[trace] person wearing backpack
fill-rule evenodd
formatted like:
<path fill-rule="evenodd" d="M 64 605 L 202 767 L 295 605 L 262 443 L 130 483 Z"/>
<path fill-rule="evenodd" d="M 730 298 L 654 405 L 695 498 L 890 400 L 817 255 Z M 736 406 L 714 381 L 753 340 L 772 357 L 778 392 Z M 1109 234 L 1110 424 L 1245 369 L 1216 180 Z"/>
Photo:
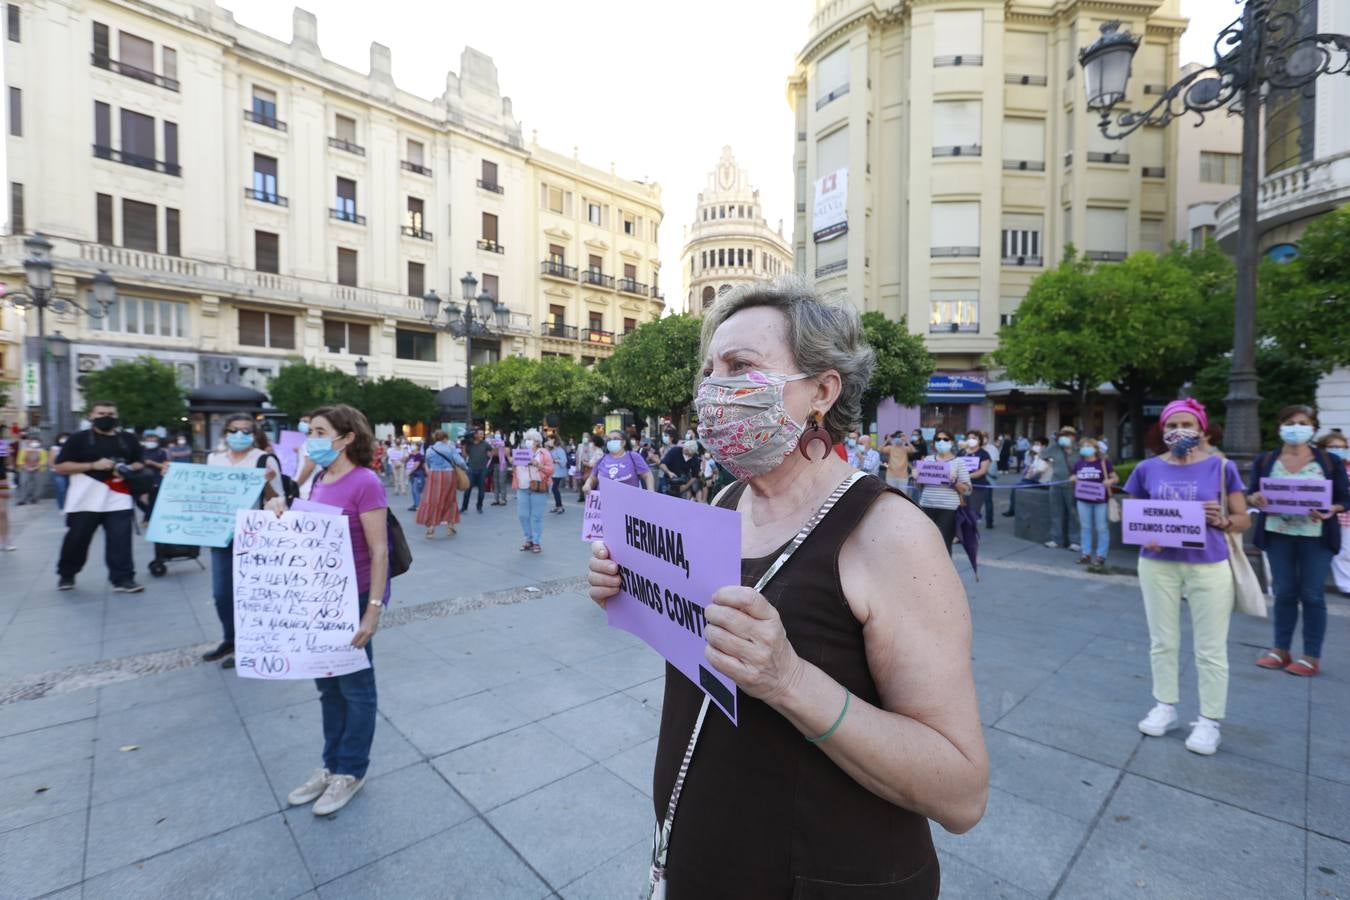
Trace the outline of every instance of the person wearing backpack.
<path fill-rule="evenodd" d="M 1252 506 L 1263 513 L 1255 536 L 1255 544 L 1267 554 L 1274 582 L 1273 647 L 1257 660 L 1258 667 L 1283 670 L 1289 674 L 1306 677 L 1318 674 L 1327 618 L 1325 587 L 1333 560 L 1340 551 L 1341 533 L 1337 515 L 1350 507 L 1350 482 L 1340 461 L 1311 445 L 1318 423 L 1315 411 L 1304 405 L 1290 405 L 1278 414 L 1281 448 L 1259 455 L 1253 465 L 1253 480 L 1259 488 L 1261 478 L 1300 479 L 1324 479 L 1331 482 L 1331 501 L 1329 509 L 1313 509 L 1306 515 L 1286 515 L 1265 513 L 1268 500 L 1259 490 L 1249 495 Z M 1302 657 L 1291 659 L 1292 636 L 1302 607 Z"/>

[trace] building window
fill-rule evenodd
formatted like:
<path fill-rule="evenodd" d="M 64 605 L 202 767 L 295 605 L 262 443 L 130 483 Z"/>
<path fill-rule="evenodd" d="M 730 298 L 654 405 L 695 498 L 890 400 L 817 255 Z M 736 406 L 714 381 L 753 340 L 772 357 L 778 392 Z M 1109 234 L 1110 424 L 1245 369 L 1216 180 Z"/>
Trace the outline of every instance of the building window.
<path fill-rule="evenodd" d="M 407 292 L 409 296 L 420 297 L 425 294 L 425 266 L 422 262 L 408 261 L 407 266 Z"/>
<path fill-rule="evenodd" d="M 1040 265 L 1042 260 L 1041 239 L 1042 217 L 1005 214 L 1001 236 L 1002 250 L 1001 256 L 1005 265 Z"/>
<path fill-rule="evenodd" d="M 155 156 L 154 118 L 125 108 L 120 110 L 120 147 L 124 160 L 130 157 L 153 161 Z"/>
<path fill-rule="evenodd" d="M 177 61 L 176 50 L 166 47 L 161 47 L 161 75 L 166 79 L 177 83 Z"/>
<path fill-rule="evenodd" d="M 106 103 L 95 101 L 94 108 L 95 116 L 94 131 L 96 148 L 111 148 L 111 107 Z"/>
<path fill-rule="evenodd" d="M 370 354 L 370 325 L 325 318 L 323 324 L 325 349 L 331 353 L 344 353 L 365 356 Z"/>
<path fill-rule="evenodd" d="M 92 22 L 93 54 L 95 64 L 106 69 L 111 56 L 109 29 L 107 25 L 99 22 Z"/>
<path fill-rule="evenodd" d="M 111 246 L 115 243 L 113 217 L 113 198 L 108 194 L 96 194 L 96 220 L 97 235 L 96 239 L 98 243 Z"/>
<path fill-rule="evenodd" d="M 400 359 L 417 361 L 436 362 L 436 333 L 399 328 L 396 331 L 396 357 Z"/>
<path fill-rule="evenodd" d="M 143 76 L 153 75 L 154 66 L 153 55 L 153 42 L 124 31 L 119 31 L 119 62 L 124 74 L 129 74 L 133 77 L 140 77 L 144 80 L 152 80 Z M 135 74 L 124 71 L 127 66 L 133 67 L 140 72 Z"/>
<path fill-rule="evenodd" d="M 124 198 L 122 202 L 122 218 L 123 238 L 122 245 L 126 248 L 158 253 L 157 215 L 157 206 Z"/>
<path fill-rule="evenodd" d="M 841 46 L 819 60 L 816 65 L 815 82 L 816 109 L 820 109 L 833 100 L 849 93 L 848 46 Z"/>
<path fill-rule="evenodd" d="M 549 251 L 548 262 L 560 266 L 565 265 L 565 250 L 563 246 L 555 244 L 549 244 Z"/>
<path fill-rule="evenodd" d="M 623 321 L 623 333 L 626 334 L 633 332 L 637 326 L 636 319 L 625 317 Z"/>
<path fill-rule="evenodd" d="M 930 300 L 930 316 L 929 333 L 958 332 L 979 332 L 978 296 L 968 292 L 946 291 L 935 291 Z"/>
<path fill-rule="evenodd" d="M 358 259 L 357 250 L 339 247 L 337 251 L 337 267 L 338 271 L 337 280 L 340 285 L 351 286 L 357 286 L 358 270 Z"/>
<path fill-rule="evenodd" d="M 549 324 L 554 327 L 559 328 L 565 326 L 565 307 L 557 304 L 550 304 L 549 309 Z"/>
<path fill-rule="evenodd" d="M 602 263 L 602 257 L 591 253 L 588 257 L 588 271 L 598 274 L 603 272 Z"/>
<path fill-rule="evenodd" d="M 625 280 L 631 282 L 636 280 L 636 265 L 625 263 L 623 266 L 623 276 Z"/>
<path fill-rule="evenodd" d="M 7 3 L 6 8 L 7 39 L 14 42 L 21 42 L 21 17 L 19 5 L 15 3 Z"/>
<path fill-rule="evenodd" d="M 588 311 L 588 329 L 593 332 L 599 332 L 604 330 L 603 325 L 603 314 L 595 311 Z"/>
<path fill-rule="evenodd" d="M 12 234 L 22 234 L 26 232 L 23 186 L 20 182 L 10 182 L 10 230 Z"/>
<path fill-rule="evenodd" d="M 602 222 L 601 209 L 601 205 L 594 203 L 587 203 L 587 221 L 591 224 L 597 226 L 601 226 Z"/>
<path fill-rule="evenodd" d="M 425 155 L 424 146 L 421 142 L 411 139 L 407 139 L 406 144 L 406 157 L 408 162 L 420 168 L 425 167 Z"/>
<path fill-rule="evenodd" d="M 481 215 L 481 243 L 490 245 L 484 249 L 492 249 L 498 247 L 498 216 L 491 213 L 483 212 Z"/>
<path fill-rule="evenodd" d="M 636 222 L 634 217 L 630 214 L 624 212 L 623 217 L 623 234 L 633 236 L 636 234 Z"/>
<path fill-rule="evenodd" d="M 253 159 L 253 198 L 273 203 L 278 203 L 278 166 L 275 158 L 254 152 Z"/>
<path fill-rule="evenodd" d="M 967 11 L 936 11 L 933 16 L 934 46 L 934 66 L 982 65 L 983 14 L 980 10 Z"/>
<path fill-rule="evenodd" d="M 1237 185 L 1240 181 L 1240 168 L 1241 158 L 1240 154 L 1232 153 L 1200 151 L 1200 178 L 1201 182 Z"/>
<path fill-rule="evenodd" d="M 948 156 L 979 156 L 981 152 L 981 102 L 977 100 L 936 101 L 932 104 L 934 143 L 931 154 L 935 157 Z"/>
<path fill-rule="evenodd" d="M 279 273 L 279 234 L 262 231 L 255 231 L 255 269 L 260 272 Z"/>
<path fill-rule="evenodd" d="M 406 204 L 405 224 L 413 236 L 420 236 L 424 230 L 424 201 L 419 198 L 408 196 Z"/>
<path fill-rule="evenodd" d="M 12 86 L 8 88 L 9 136 L 22 137 L 23 133 L 22 120 L 22 90 Z"/>
<path fill-rule="evenodd" d="M 336 203 L 334 211 L 338 219 L 351 222 L 358 222 L 356 210 L 356 193 L 357 187 L 355 181 L 341 177 L 336 177 Z"/>
<path fill-rule="evenodd" d="M 1045 171 L 1045 123 L 1044 119 L 1020 118 L 1006 118 L 1003 124 L 1003 168 L 1014 170 Z"/>
<path fill-rule="evenodd" d="M 178 165 L 178 126 L 175 122 L 163 121 L 163 130 L 164 151 L 163 160 L 167 169 L 171 172 L 177 171 Z"/>
<path fill-rule="evenodd" d="M 354 118 L 340 114 L 335 114 L 335 136 L 338 140 L 350 145 L 356 144 L 356 122 Z"/>
<path fill-rule="evenodd" d="M 1164 231 L 1164 224 L 1163 219 L 1156 217 L 1142 217 L 1140 221 L 1140 249 L 1162 254 L 1165 250 Z"/>
<path fill-rule="evenodd" d="M 504 193 L 501 187 L 498 180 L 498 167 L 496 163 L 485 159 L 481 161 L 481 175 L 478 183 L 480 187 L 498 193 Z"/>
<path fill-rule="evenodd" d="M 179 338 L 189 338 L 189 305 L 185 302 L 144 298 L 124 295 L 119 292 L 103 318 L 90 317 L 87 324 L 91 330 L 124 334 Z"/>
<path fill-rule="evenodd" d="M 1202 225 L 1191 229 L 1190 238 L 1190 248 L 1193 250 L 1201 250 L 1209 240 L 1213 239 L 1215 230 L 1215 226 L 1211 225 Z"/>
<path fill-rule="evenodd" d="M 252 106 L 251 111 L 257 119 L 261 120 L 263 124 L 275 125 L 277 121 L 277 96 L 275 91 L 254 85 L 252 89 Z"/>
<path fill-rule="evenodd" d="M 545 186 L 545 198 L 546 208 L 550 211 L 560 214 L 564 213 L 564 192 L 559 188 L 549 186 Z"/>
<path fill-rule="evenodd" d="M 717 267 L 723 267 L 726 265 L 725 248 L 719 248 L 717 251 Z"/>
<path fill-rule="evenodd" d="M 181 256 L 180 231 L 180 217 L 179 210 L 165 207 L 165 254 L 172 256 Z"/>
<path fill-rule="evenodd" d="M 1123 209 L 1094 207 L 1089 206 L 1086 210 L 1086 235 L 1084 243 L 1087 258 L 1095 260 L 1116 261 L 1125 259 L 1127 255 L 1126 235 L 1127 231 L 1127 211 Z"/>
<path fill-rule="evenodd" d="M 978 257 L 980 253 L 979 241 L 980 227 L 980 206 L 978 202 L 936 202 L 931 204 L 931 257 Z"/>
<path fill-rule="evenodd" d="M 499 285 L 499 276 L 495 274 L 490 274 L 484 273 L 481 291 L 495 300 L 500 300 Z"/>
<path fill-rule="evenodd" d="M 707 309 L 715 302 L 716 292 L 710 284 L 703 289 L 701 297 L 703 308 Z"/>
<path fill-rule="evenodd" d="M 244 309 L 239 309 L 238 314 L 238 344 L 245 346 L 253 346 L 277 349 L 295 349 L 295 319 L 293 315 Z"/>

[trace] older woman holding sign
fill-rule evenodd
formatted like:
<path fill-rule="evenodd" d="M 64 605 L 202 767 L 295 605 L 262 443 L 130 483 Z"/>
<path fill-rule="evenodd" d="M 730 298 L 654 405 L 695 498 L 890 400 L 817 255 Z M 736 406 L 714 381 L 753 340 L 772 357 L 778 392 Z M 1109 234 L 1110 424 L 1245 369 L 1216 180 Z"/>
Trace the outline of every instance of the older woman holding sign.
<path fill-rule="evenodd" d="M 1279 412 L 1279 432 L 1283 448 L 1260 455 L 1252 468 L 1261 489 L 1251 495 L 1252 505 L 1263 512 L 1255 541 L 1268 557 L 1274 581 L 1274 647 L 1257 660 L 1258 667 L 1280 669 L 1297 676 L 1317 675 L 1328 615 L 1324 593 L 1332 562 L 1341 549 L 1341 530 L 1336 516 L 1350 506 L 1350 489 L 1344 468 L 1336 458 L 1311 445 L 1318 422 L 1313 409 L 1297 404 Z M 1302 656 L 1295 661 L 1290 655 L 1294 629 L 1298 622 L 1300 605 L 1303 611 Z M 1289 504 L 1302 498 L 1298 495 L 1312 497 L 1317 506 L 1308 509 Z"/>
<path fill-rule="evenodd" d="M 951 433 L 945 429 L 938 429 L 934 436 L 934 453 L 919 463 L 916 481 L 923 489 L 918 503 L 937 527 L 950 556 L 956 528 L 956 510 L 973 489 L 969 467 L 955 455 L 956 446 Z"/>
<path fill-rule="evenodd" d="M 1144 735 L 1160 737 L 1176 726 L 1178 717 L 1175 707 L 1179 699 L 1180 609 L 1185 596 L 1191 619 L 1201 713 L 1184 745 L 1190 751 L 1204 755 L 1215 754 L 1220 742 L 1220 720 L 1225 716 L 1228 687 L 1227 635 L 1234 604 L 1234 584 L 1225 532 L 1242 532 L 1250 526 L 1243 485 L 1236 466 L 1220 454 L 1210 453 L 1203 441 L 1209 425 L 1204 406 L 1190 398 L 1169 403 L 1162 412 L 1163 440 L 1169 452 L 1142 461 L 1129 476 L 1124 492 L 1136 499 L 1203 502 L 1205 524 L 1203 541 L 1196 548 L 1147 545 L 1140 552 L 1138 571 L 1150 636 L 1154 707 L 1137 726 Z"/>
<path fill-rule="evenodd" d="M 518 519 L 524 532 L 525 541 L 520 550 L 541 553 L 542 518 L 555 465 L 550 451 L 544 447 L 539 430 L 531 429 L 524 433 L 522 446 L 513 451 L 514 474 L 513 479 L 517 494 Z"/>
<path fill-rule="evenodd" d="M 941 551 L 942 536 L 908 500 L 830 452 L 854 424 L 874 364 L 854 308 L 845 301 L 823 299 L 793 280 L 783 280 L 730 293 L 704 318 L 703 377 L 697 393 L 699 436 L 716 461 L 739 479 L 714 501 L 741 516 L 742 581 L 716 591 L 706 609 L 706 660 L 742 691 L 736 727 L 717 712 L 700 715 L 700 688 L 668 666 L 653 793 L 661 837 L 653 871 L 674 898 L 779 898 L 853 895 L 930 898 L 938 895 L 939 875 L 928 819 L 958 834 L 972 828 L 983 815 L 989 776 L 970 665 L 971 626 L 962 584 Z M 620 578 L 604 544 L 596 543 L 590 565 L 591 597 L 602 606 L 620 591 Z"/>

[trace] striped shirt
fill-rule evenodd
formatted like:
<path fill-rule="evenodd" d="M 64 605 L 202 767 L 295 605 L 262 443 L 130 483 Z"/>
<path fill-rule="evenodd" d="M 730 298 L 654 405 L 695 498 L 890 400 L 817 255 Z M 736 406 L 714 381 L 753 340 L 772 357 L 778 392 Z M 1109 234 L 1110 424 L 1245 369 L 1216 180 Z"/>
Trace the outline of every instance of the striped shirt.
<path fill-rule="evenodd" d="M 960 495 L 954 487 L 942 485 L 923 485 L 920 500 L 920 507 L 947 509 L 957 509 L 960 504 Z M 968 468 L 959 457 L 946 460 L 953 482 L 970 486 L 971 482 Z M 937 456 L 931 455 L 925 458 L 929 461 L 937 461 Z"/>

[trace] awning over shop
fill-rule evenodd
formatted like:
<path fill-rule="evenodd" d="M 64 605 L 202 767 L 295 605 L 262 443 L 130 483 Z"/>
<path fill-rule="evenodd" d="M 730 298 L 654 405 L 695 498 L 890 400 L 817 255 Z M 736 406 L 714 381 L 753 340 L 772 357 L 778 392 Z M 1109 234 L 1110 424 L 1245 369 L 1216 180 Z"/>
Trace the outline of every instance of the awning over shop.
<path fill-rule="evenodd" d="M 984 401 L 986 396 L 985 383 L 981 380 L 964 375 L 944 373 L 935 373 L 929 376 L 925 400 L 927 404 L 939 405 L 948 404 L 979 403 Z"/>

